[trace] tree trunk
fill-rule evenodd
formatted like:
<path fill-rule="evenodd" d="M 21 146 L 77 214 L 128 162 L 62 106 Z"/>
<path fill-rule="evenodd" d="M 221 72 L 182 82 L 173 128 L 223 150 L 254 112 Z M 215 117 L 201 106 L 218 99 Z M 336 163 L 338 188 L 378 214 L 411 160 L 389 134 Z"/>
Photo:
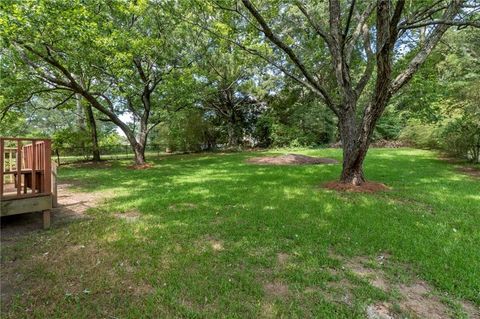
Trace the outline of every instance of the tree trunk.
<path fill-rule="evenodd" d="M 134 157 L 135 163 L 135 165 L 140 166 L 140 165 L 144 165 L 146 164 L 145 155 L 145 146 L 138 143 L 134 144 L 136 145 L 132 145 L 133 151 L 134 149 L 134 153 L 135 159 Z"/>
<path fill-rule="evenodd" d="M 370 132 L 358 129 L 356 122 L 353 108 L 348 108 L 344 113 L 340 114 L 339 123 L 340 134 L 342 142 L 343 154 L 343 162 L 342 171 L 340 179 L 341 182 L 356 185 L 356 186 L 360 185 L 366 181 L 363 170 L 363 163 L 368 150 Z"/>
<path fill-rule="evenodd" d="M 357 145 L 354 149 L 343 146 L 343 154 L 344 154 L 342 170 L 340 181 L 344 183 L 351 184 L 358 186 L 366 181 L 363 170 L 363 162 L 368 149 L 368 147 Z"/>
<path fill-rule="evenodd" d="M 228 147 L 237 147 L 241 144 L 242 138 L 243 136 L 241 127 L 239 125 L 237 118 L 233 112 L 232 115 L 227 119 L 228 123 L 227 122 L 228 128 L 228 139 L 227 143 Z"/>
<path fill-rule="evenodd" d="M 98 141 L 98 137 L 97 128 L 92 107 L 90 104 L 86 104 L 84 109 L 85 109 L 86 118 L 88 126 L 90 130 L 92 145 L 92 149 L 93 161 L 100 161 L 101 159 L 99 146 Z"/>
<path fill-rule="evenodd" d="M 228 147 L 237 147 L 239 144 L 239 139 L 237 135 L 235 124 L 229 123 L 228 126 L 228 139 L 227 143 Z"/>
<path fill-rule="evenodd" d="M 147 143 L 148 130 L 147 127 L 146 120 L 143 122 L 141 122 L 140 129 L 136 138 L 132 135 L 129 139 L 132 147 L 134 151 L 135 161 L 135 165 L 139 166 L 141 165 L 145 165 L 146 163 L 145 155 L 145 151 Z"/>

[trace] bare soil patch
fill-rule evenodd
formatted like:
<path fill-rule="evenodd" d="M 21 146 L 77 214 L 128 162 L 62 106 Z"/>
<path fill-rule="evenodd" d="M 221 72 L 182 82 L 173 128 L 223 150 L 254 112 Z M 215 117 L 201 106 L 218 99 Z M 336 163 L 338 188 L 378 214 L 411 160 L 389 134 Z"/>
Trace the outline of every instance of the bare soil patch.
<path fill-rule="evenodd" d="M 432 288 L 425 282 L 419 281 L 409 285 L 399 285 L 399 291 L 403 298 L 400 304 L 403 309 L 408 313 L 412 313 L 421 318 L 429 318 L 436 319 L 449 318 L 449 310 L 447 306 L 442 303 L 438 297 L 432 294 Z"/>
<path fill-rule="evenodd" d="M 394 316 L 389 309 L 389 305 L 386 303 L 377 303 L 375 304 L 369 305 L 366 310 L 367 318 L 370 319 L 392 319 L 396 318 Z"/>
<path fill-rule="evenodd" d="M 388 262 L 388 254 L 378 256 L 373 262 L 371 259 L 362 256 L 353 258 L 345 262 L 345 268 L 357 276 L 366 280 L 373 286 L 388 293 L 395 291 L 399 293 L 399 299 L 397 305 L 401 311 L 403 313 L 414 318 L 430 318 L 434 319 L 449 318 L 453 317 L 453 311 L 444 303 L 440 299 L 434 288 L 430 286 L 427 282 L 418 279 L 408 284 L 392 282 L 386 275 L 381 266 Z M 383 302 L 369 305 L 366 310 L 367 317 L 373 319 L 383 319 L 396 318 L 392 302 Z M 479 318 L 480 314 L 478 308 L 466 301 L 460 301 L 464 312 L 471 318 Z"/>
<path fill-rule="evenodd" d="M 66 164 L 62 164 L 62 166 L 72 167 L 77 168 L 86 168 L 103 169 L 110 168 L 113 166 L 111 161 L 103 160 L 101 161 L 96 161 L 98 162 L 92 161 L 83 161 L 72 163 Z"/>
<path fill-rule="evenodd" d="M 75 183 L 67 182 L 58 183 L 58 206 L 52 210 L 52 227 L 67 223 L 80 218 L 86 218 L 85 214 L 87 210 L 96 206 L 105 199 L 113 196 L 113 192 L 75 192 L 71 190 Z M 31 232 L 43 229 L 42 216 L 39 212 L 24 214 L 1 217 L 1 244 L 7 244 L 18 236 L 22 236 Z"/>
<path fill-rule="evenodd" d="M 465 173 L 465 174 L 475 178 L 480 178 L 480 168 L 465 166 L 463 167 L 459 167 L 458 170 L 460 172 Z"/>
<path fill-rule="evenodd" d="M 139 219 L 140 215 L 141 214 L 137 211 L 126 211 L 128 212 L 123 212 L 114 214 L 115 217 L 119 219 L 122 219 L 128 222 L 133 222 Z"/>
<path fill-rule="evenodd" d="M 329 158 L 313 157 L 304 155 L 296 154 L 286 154 L 284 155 L 276 156 L 256 157 L 248 159 L 247 163 L 253 164 L 270 165 L 304 165 L 327 164 L 335 164 L 339 163 L 337 160 Z"/>
<path fill-rule="evenodd" d="M 286 264 L 287 264 L 288 261 L 290 257 L 289 254 L 281 252 L 277 254 L 277 263 L 282 266 Z"/>
<path fill-rule="evenodd" d="M 457 170 L 458 171 L 465 174 L 475 178 L 480 178 L 480 166 L 475 167 L 473 166 L 464 166 L 465 162 L 459 159 L 441 155 L 439 158 L 441 160 L 451 164 L 454 164 Z"/>
<path fill-rule="evenodd" d="M 444 155 L 440 155 L 442 156 L 437 157 L 441 160 L 451 164 L 457 164 L 461 162 L 459 159 L 451 157 Z"/>
<path fill-rule="evenodd" d="M 199 251 L 204 252 L 210 251 L 219 252 L 224 251 L 225 249 L 224 245 L 224 241 L 214 237 L 215 236 L 207 235 L 199 238 L 200 239 L 196 242 L 196 246 L 197 246 Z"/>
<path fill-rule="evenodd" d="M 359 186 L 356 186 L 352 184 L 345 183 L 338 181 L 332 181 L 324 184 L 323 187 L 329 189 L 337 191 L 345 192 L 366 193 L 373 193 L 390 190 L 384 183 L 375 182 L 368 182 L 370 181 L 365 182 Z"/>
<path fill-rule="evenodd" d="M 353 289 L 354 291 L 355 285 L 351 282 L 343 277 L 340 281 L 332 281 L 327 283 L 328 291 L 322 291 L 322 293 L 326 299 L 333 303 L 342 303 L 348 306 L 353 306 L 354 302 Z"/>
<path fill-rule="evenodd" d="M 209 240 L 211 248 L 215 251 L 220 251 L 224 250 L 224 246 L 222 241 L 213 239 Z"/>
<path fill-rule="evenodd" d="M 371 285 L 379 289 L 386 291 L 390 290 L 390 284 L 382 272 L 376 269 L 373 269 L 367 266 L 368 260 L 366 257 L 357 257 L 348 261 L 345 265 L 346 268 L 351 271 L 356 275 L 364 279 L 367 279 Z"/>
<path fill-rule="evenodd" d="M 271 297 L 284 298 L 288 296 L 289 292 L 288 286 L 285 284 L 281 282 L 277 281 L 273 282 L 270 282 L 263 285 L 264 290 L 267 296 Z"/>

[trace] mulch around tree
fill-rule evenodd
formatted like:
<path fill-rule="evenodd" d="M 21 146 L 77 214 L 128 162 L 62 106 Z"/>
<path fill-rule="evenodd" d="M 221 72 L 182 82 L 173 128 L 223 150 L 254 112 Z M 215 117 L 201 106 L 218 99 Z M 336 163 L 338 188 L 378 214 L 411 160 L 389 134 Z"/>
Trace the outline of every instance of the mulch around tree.
<path fill-rule="evenodd" d="M 137 164 L 133 165 L 127 166 L 128 169 L 137 170 L 143 170 L 153 168 L 151 167 L 155 166 L 149 163 L 147 163 L 140 165 L 135 165 Z"/>
<path fill-rule="evenodd" d="M 345 183 L 338 181 L 330 181 L 321 186 L 325 187 L 324 188 L 342 192 L 368 193 L 373 193 L 390 190 L 389 187 L 382 183 L 377 182 L 367 181 L 358 186 L 351 184 Z"/>
<path fill-rule="evenodd" d="M 313 157 L 304 155 L 296 154 L 284 154 L 286 155 L 274 156 L 256 157 L 248 159 L 246 162 L 251 164 L 270 165 L 304 165 L 327 164 L 335 164 L 339 163 L 337 160 L 329 158 Z"/>

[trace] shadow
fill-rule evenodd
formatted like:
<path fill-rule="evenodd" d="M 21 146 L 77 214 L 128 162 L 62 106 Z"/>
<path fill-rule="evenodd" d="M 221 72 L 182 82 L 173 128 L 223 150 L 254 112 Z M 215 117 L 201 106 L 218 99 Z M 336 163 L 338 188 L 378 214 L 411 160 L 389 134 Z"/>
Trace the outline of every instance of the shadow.
<path fill-rule="evenodd" d="M 88 218 L 85 213 L 88 209 L 95 206 L 95 202 L 84 198 L 86 193 L 74 193 L 70 191 L 71 184 L 61 183 L 59 185 L 60 194 L 58 197 L 58 206 L 52 209 L 51 218 L 51 228 L 55 229 L 68 226 L 69 223 Z M 0 241 L 2 244 L 19 239 L 21 237 L 37 232 L 43 231 L 43 221 L 41 212 L 32 212 L 28 213 L 1 217 L 1 232 Z"/>
<path fill-rule="evenodd" d="M 409 149 L 381 150 L 371 149 L 364 167 L 368 178 L 388 185 L 392 190 L 381 194 L 338 193 L 320 188 L 321 183 L 337 179 L 341 170 L 340 165 L 282 166 L 256 166 L 245 163 L 246 158 L 257 157 L 258 153 L 175 155 L 152 161 L 154 167 L 147 170 L 127 170 L 122 162 L 114 163 L 110 169 L 84 168 L 61 168 L 59 174 L 64 180 L 75 181 L 74 187 L 88 193 L 115 192 L 104 208 L 92 213 L 95 222 L 68 229 L 83 239 L 72 242 L 92 242 L 103 247 L 116 258 L 114 266 L 129 261 L 138 277 L 158 288 L 152 300 L 157 304 L 166 304 L 176 310 L 183 309 L 182 300 L 187 300 L 194 305 L 203 305 L 207 297 L 210 303 L 219 305 L 212 317 L 232 309 L 233 299 L 242 301 L 245 317 L 258 317 L 258 301 L 265 297 L 260 281 L 283 279 L 294 288 L 324 282 L 330 261 L 327 256 L 330 249 L 347 256 L 373 255 L 386 251 L 400 261 L 410 264 L 419 270 L 419 275 L 435 283 L 440 289 L 475 300 L 480 264 L 478 212 L 472 211 L 473 203 L 480 201 L 478 184 L 457 173 L 449 166 L 436 160 L 431 153 Z M 62 194 L 64 200 L 75 200 L 63 207 L 63 211 L 78 215 L 74 208 L 85 205 L 84 200 L 73 194 Z M 340 159 L 341 150 L 317 150 L 304 153 Z M 276 263 L 278 252 L 290 255 L 292 263 L 283 268 Z M 139 217 L 132 221 L 116 218 L 116 213 L 136 211 Z M 59 227 L 59 215 L 53 214 L 53 227 Z M 88 271 L 97 274 L 96 268 L 83 267 Z M 67 226 L 72 221 L 65 213 Z"/>

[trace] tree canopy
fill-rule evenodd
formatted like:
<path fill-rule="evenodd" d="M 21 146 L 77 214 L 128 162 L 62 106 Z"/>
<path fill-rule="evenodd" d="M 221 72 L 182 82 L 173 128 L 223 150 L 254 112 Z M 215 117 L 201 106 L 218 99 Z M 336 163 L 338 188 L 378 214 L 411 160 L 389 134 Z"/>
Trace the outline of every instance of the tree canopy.
<path fill-rule="evenodd" d="M 372 139 L 402 139 L 420 146 L 450 149 L 457 155 L 478 161 L 480 145 L 478 97 L 479 5 L 476 1 L 460 0 L 424 1 L 385 0 L 369 1 L 342 0 L 318 1 L 211 0 L 207 1 L 103 1 L 7 0 L 2 2 L 0 13 L 0 35 L 2 39 L 0 88 L 1 133 L 11 135 L 41 135 L 56 136 L 63 146 L 81 140 L 90 147 L 98 160 L 101 141 L 125 140 L 135 154 L 136 165 L 144 165 L 146 145 L 155 141 L 180 150 L 200 150 L 221 147 L 323 145 L 340 141 L 344 156 L 341 181 L 356 184 L 365 182 L 362 164 Z M 428 129 L 431 140 L 421 141 L 421 129 Z"/>

